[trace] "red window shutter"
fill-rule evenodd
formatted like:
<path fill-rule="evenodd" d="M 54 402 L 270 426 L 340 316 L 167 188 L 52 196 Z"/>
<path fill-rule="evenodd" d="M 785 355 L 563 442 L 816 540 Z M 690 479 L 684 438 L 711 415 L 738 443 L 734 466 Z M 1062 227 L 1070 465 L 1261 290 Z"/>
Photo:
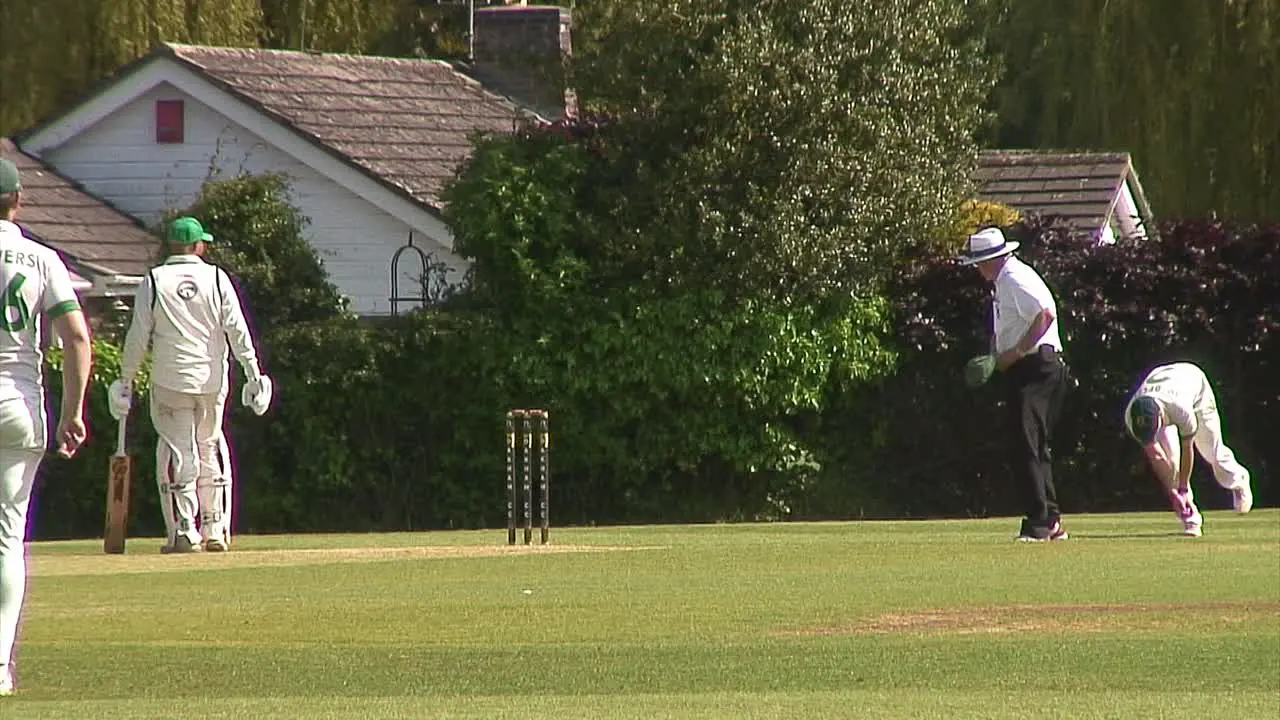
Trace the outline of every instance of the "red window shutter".
<path fill-rule="evenodd" d="M 156 142 L 163 144 L 179 144 L 184 142 L 184 100 L 161 100 L 156 102 Z"/>

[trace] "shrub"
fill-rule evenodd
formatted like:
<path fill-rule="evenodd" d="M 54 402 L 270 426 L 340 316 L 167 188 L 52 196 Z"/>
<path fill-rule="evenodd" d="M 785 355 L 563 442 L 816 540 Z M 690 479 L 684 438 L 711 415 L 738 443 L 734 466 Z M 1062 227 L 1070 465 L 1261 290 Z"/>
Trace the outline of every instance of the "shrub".
<path fill-rule="evenodd" d="M 1135 445 L 1125 437 L 1120 415 L 1128 396 L 1148 369 L 1162 361 L 1189 360 L 1202 365 L 1216 388 L 1227 441 L 1253 472 L 1258 503 L 1267 502 L 1273 492 L 1268 477 L 1280 459 L 1266 435 L 1280 404 L 1276 368 L 1280 281 L 1280 228 L 1201 221 L 1165 225 L 1160 240 L 1124 240 L 1110 247 L 1072 238 L 1053 220 L 1034 219 L 1009 230 L 1009 237 L 1024 243 L 1019 254 L 1041 272 L 1057 296 L 1066 354 L 1078 386 L 1069 395 L 1054 447 L 1060 495 L 1068 512 L 1164 508 L 1164 502 Z M 839 436 L 863 438 L 873 451 L 844 470 L 879 477 L 892 507 L 909 515 L 976 515 L 1017 513 L 1021 511 L 1004 459 L 997 393 L 992 387 L 968 392 L 960 381 L 960 369 L 966 358 L 985 350 L 988 334 L 988 292 L 975 272 L 943 256 L 923 259 L 899 284 L 897 326 L 901 363 L 896 374 L 855 401 L 879 409 L 875 413 L 861 412 L 852 404 L 830 418 Z M 1197 476 L 1211 508 L 1221 491 L 1200 471 Z"/>

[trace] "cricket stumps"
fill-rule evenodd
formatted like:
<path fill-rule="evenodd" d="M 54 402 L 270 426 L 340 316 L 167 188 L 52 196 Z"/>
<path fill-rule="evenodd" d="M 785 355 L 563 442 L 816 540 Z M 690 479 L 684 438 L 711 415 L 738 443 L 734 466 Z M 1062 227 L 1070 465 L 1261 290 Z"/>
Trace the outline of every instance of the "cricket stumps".
<path fill-rule="evenodd" d="M 530 409 L 513 409 L 506 413 L 506 476 L 507 492 L 508 544 L 516 545 L 519 526 L 523 523 L 524 544 L 532 544 L 535 512 L 540 526 L 540 542 L 545 545 L 549 540 L 549 499 L 550 477 L 549 461 L 550 447 L 549 414 L 546 410 Z M 537 481 L 535 506 L 535 474 Z"/>

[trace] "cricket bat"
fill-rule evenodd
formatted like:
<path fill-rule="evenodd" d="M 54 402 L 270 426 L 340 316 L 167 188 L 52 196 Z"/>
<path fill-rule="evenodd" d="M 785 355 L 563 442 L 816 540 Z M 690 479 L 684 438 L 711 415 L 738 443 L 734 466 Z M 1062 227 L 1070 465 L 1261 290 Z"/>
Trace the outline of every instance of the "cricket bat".
<path fill-rule="evenodd" d="M 116 453 L 111 457 L 108 479 L 106 519 L 104 537 L 104 553 L 120 554 L 125 552 L 125 546 L 130 496 L 131 474 L 131 460 L 126 451 L 126 429 L 127 417 L 122 417 L 119 421 Z"/>

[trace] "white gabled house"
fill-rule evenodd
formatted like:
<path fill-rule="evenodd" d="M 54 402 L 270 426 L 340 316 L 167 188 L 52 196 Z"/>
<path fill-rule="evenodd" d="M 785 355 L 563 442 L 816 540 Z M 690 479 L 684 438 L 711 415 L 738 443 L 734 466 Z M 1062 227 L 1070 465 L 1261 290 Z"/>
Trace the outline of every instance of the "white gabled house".
<path fill-rule="evenodd" d="M 147 225 L 155 224 L 165 212 L 187 208 L 209 177 L 275 172 L 289 176 L 296 204 L 310 222 L 306 232 L 332 279 L 359 315 L 378 316 L 392 313 L 392 258 L 409 240 L 457 277 L 466 265 L 453 251 L 452 233 L 441 218 L 441 190 L 470 152 L 474 133 L 511 131 L 535 114 L 514 100 L 487 89 L 467 73 L 482 68 L 479 56 L 471 68 L 445 61 L 165 44 L 117 73 L 86 99 L 15 139 L 20 150 Z M 477 34 L 490 26 L 490 47 L 502 51 L 492 34 L 507 31 L 523 45 L 532 31 L 558 47 L 567 26 L 567 12 L 559 8 L 515 6 L 477 9 Z M 401 296 L 418 294 L 422 266 L 412 252 L 401 261 L 396 282 Z"/>
<path fill-rule="evenodd" d="M 19 170 L 22 182 L 22 205 L 16 221 L 25 236 L 57 251 L 70 270 L 73 285 L 92 313 L 113 305 L 117 299 L 132 297 L 138 283 L 157 257 L 158 240 L 132 217 L 117 210 L 34 158 L 22 152 L 7 138 L 0 138 L 0 157 L 15 163 Z"/>

